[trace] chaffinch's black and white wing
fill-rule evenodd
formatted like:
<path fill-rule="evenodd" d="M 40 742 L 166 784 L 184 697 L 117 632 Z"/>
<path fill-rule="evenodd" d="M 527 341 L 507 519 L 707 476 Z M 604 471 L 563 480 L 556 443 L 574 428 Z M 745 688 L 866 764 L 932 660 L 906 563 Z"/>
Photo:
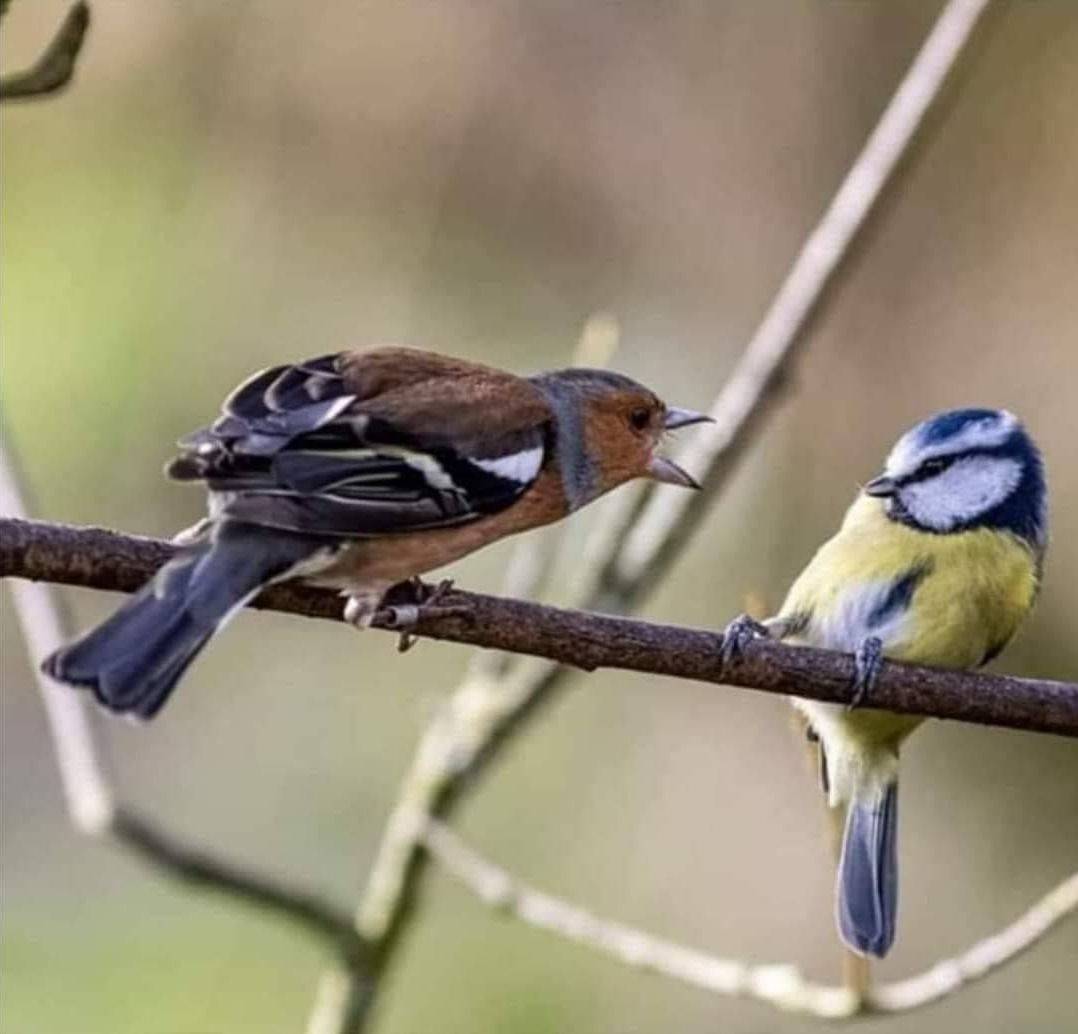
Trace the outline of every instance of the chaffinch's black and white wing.
<path fill-rule="evenodd" d="M 390 348 L 358 353 L 342 353 L 262 371 L 237 388 L 224 403 L 222 415 L 214 424 L 183 439 L 168 472 L 177 479 L 205 479 L 210 490 L 211 516 L 319 536 L 362 537 L 455 525 L 503 510 L 519 498 L 540 475 L 552 440 L 551 413 L 543 396 L 530 382 L 510 374 L 409 349 Z"/>

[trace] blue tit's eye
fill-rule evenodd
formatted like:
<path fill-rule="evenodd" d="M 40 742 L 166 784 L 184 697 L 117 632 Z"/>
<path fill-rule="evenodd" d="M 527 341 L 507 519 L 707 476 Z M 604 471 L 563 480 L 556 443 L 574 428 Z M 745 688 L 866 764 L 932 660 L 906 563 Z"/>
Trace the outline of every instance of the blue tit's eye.
<path fill-rule="evenodd" d="M 937 457 L 925 461 L 919 468 L 917 474 L 918 478 L 931 477 L 941 472 L 949 467 L 953 461 L 953 457 Z"/>

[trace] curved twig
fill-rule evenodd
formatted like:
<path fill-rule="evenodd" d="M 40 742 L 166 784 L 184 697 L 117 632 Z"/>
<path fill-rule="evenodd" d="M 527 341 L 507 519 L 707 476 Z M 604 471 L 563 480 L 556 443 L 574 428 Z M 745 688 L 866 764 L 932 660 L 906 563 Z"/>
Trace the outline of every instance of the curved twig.
<path fill-rule="evenodd" d="M 922 118 L 965 45 L 989 0 L 949 0 L 835 199 L 799 255 L 745 355 L 711 409 L 717 425 L 711 436 L 699 443 L 704 490 L 694 504 L 667 493 L 616 496 L 581 556 L 588 558 L 570 587 L 569 605 L 624 612 L 636 605 L 674 560 L 708 504 L 713 503 L 744 448 L 772 406 L 816 304 L 915 135 Z M 417 832 L 431 815 L 446 818 L 479 774 L 562 686 L 569 670 L 552 662 L 529 659 L 512 665 L 502 681 L 469 676 L 450 698 L 422 738 L 389 821 L 356 917 L 361 929 L 383 946 L 382 959 L 390 959 L 408 921 L 425 864 Z M 361 1030 L 374 997 L 363 987 L 361 1002 L 342 993 L 338 998 L 340 1023 L 319 1029 L 347 1034 Z"/>
<path fill-rule="evenodd" d="M 867 1014 L 907 1012 L 928 1005 L 984 977 L 1031 947 L 1064 919 L 1078 911 L 1078 874 L 1070 875 L 1011 924 L 952 958 L 941 961 L 920 975 L 871 988 L 862 997 L 847 987 L 817 984 L 806 979 L 792 964 L 752 964 L 739 960 L 722 958 L 677 944 L 628 925 L 598 917 L 587 910 L 525 884 L 472 849 L 446 825 L 432 819 L 422 834 L 424 846 L 443 868 L 489 906 L 529 924 L 609 956 L 629 966 L 669 977 L 714 993 L 757 999 L 786 1012 L 798 1013 L 824 1020 L 851 1020 Z"/>
<path fill-rule="evenodd" d="M 33 66 L 29 69 L 0 79 L 0 100 L 26 99 L 47 96 L 66 86 L 72 78 L 90 21 L 90 10 L 88 4 L 80 0 L 69 11 L 54 37 Z M 6 3 L 0 13 L 5 13 Z"/>
<path fill-rule="evenodd" d="M 98 755 L 84 697 L 55 682 L 40 670 L 40 662 L 71 635 L 70 621 L 47 582 L 16 579 L 9 584 L 44 704 L 70 819 L 79 832 L 112 839 L 166 875 L 209 890 L 226 893 L 288 919 L 324 938 L 359 978 L 369 968 L 370 946 L 357 932 L 347 911 L 333 906 L 305 889 L 292 887 L 188 845 L 116 801 Z M 0 442 L 0 510 L 7 513 L 25 513 L 27 508 L 15 464 Z M 5 517 L 0 520 L 0 552 L 17 551 L 30 561 L 43 556 L 40 545 L 32 545 L 24 538 L 7 534 L 14 528 L 26 531 L 36 523 Z"/>

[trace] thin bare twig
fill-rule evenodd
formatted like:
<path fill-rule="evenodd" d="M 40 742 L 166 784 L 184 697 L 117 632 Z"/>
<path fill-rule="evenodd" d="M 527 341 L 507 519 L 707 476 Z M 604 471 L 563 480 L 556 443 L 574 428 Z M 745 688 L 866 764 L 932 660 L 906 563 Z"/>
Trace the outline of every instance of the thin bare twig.
<path fill-rule="evenodd" d="M 9 583 L 16 615 L 33 665 L 45 709 L 69 818 L 80 832 L 97 835 L 108 830 L 115 816 L 115 806 L 108 780 L 96 751 L 85 699 L 72 693 L 39 670 L 40 661 L 64 642 L 71 632 L 69 617 L 51 586 L 43 582 L 16 580 Z M 4 440 L 0 437 L 0 512 L 24 516 L 28 511 L 16 465 L 10 457 Z"/>
<path fill-rule="evenodd" d="M 479 664 L 425 736 L 405 792 L 420 791 L 397 808 L 385 838 L 389 862 L 375 868 L 357 921 L 374 962 L 323 982 L 311 1031 L 357 1031 L 367 1016 L 378 982 L 413 906 L 431 815 L 448 814 L 461 792 L 466 776 L 476 774 L 549 695 L 566 671 L 555 663 L 605 664 L 602 639 L 588 642 L 588 649 L 569 655 L 556 640 L 572 634 L 626 635 L 643 670 L 668 670 L 653 665 L 669 643 L 648 639 L 652 630 L 702 636 L 709 634 L 624 622 L 622 627 L 579 624 L 618 620 L 543 609 L 551 619 L 534 651 L 546 660 L 516 662 L 501 678 L 503 668 Z M 712 438 L 697 447 L 707 466 L 706 489 L 713 498 L 771 402 L 812 310 L 973 27 L 987 0 L 951 0 L 832 206 L 803 251 L 736 372 L 714 405 L 721 421 Z M 703 512 L 703 499 L 694 508 L 660 492 L 640 506 L 622 504 L 616 518 L 603 526 L 592 559 L 575 589 L 577 603 L 627 609 L 639 600 L 669 564 Z M 477 635 L 471 624 L 507 604 L 528 605 L 459 593 L 445 602 L 471 613 L 423 619 L 422 634 L 514 650 L 523 642 L 504 626 L 492 637 Z M 151 570 L 168 554 L 168 545 L 120 537 L 111 544 L 122 547 L 110 577 L 131 589 L 143 579 L 148 555 Z M 756 677 L 747 671 L 776 666 L 783 691 L 818 695 L 799 686 L 790 656 L 770 655 L 771 643 L 752 648 L 743 665 L 725 675 L 733 682 Z M 285 585 L 261 603 L 316 616 L 337 616 L 339 602 Z M 1008 680 L 1034 695 L 1036 710 L 1061 708 L 1066 726 L 1074 685 Z M 930 680 L 915 687 L 913 696 L 933 700 L 932 679 L 940 673 L 889 670 L 896 683 L 882 683 L 878 705 L 903 710 L 889 701 L 904 678 Z M 820 690 L 823 699 L 841 699 L 850 673 L 844 661 L 814 659 L 801 674 L 811 684 L 830 663 L 841 667 L 827 670 L 843 690 Z M 716 636 L 694 646 L 715 651 Z M 85 585 L 86 571 L 75 571 L 70 579 Z M 516 610 L 512 616 L 521 621 L 537 614 Z M 57 558 L 37 555 L 47 568 Z"/>
<path fill-rule="evenodd" d="M 872 989 L 861 996 L 848 987 L 817 984 L 805 979 L 792 964 L 753 964 L 703 953 L 624 924 L 599 917 L 585 909 L 527 885 L 476 852 L 445 824 L 431 819 L 422 833 L 423 844 L 440 865 L 486 904 L 521 921 L 597 951 L 631 967 L 657 973 L 718 994 L 758 999 L 786 1012 L 798 1013 L 825 1020 L 850 1020 L 869 1014 L 906 1012 L 934 1002 L 985 976 L 1030 948 L 1062 920 L 1078 910 L 1078 874 L 1071 875 L 1007 927 L 952 958 L 940 962 L 922 974 Z"/>
<path fill-rule="evenodd" d="M 704 470 L 704 490 L 694 504 L 663 492 L 637 501 L 623 493 L 582 551 L 585 560 L 566 600 L 571 606 L 626 611 L 636 605 L 671 564 L 709 504 L 713 503 L 750 439 L 771 409 L 811 314 L 903 153 L 908 149 L 922 117 L 966 43 L 988 0 L 950 0 L 833 202 L 799 256 L 743 358 L 711 409 L 717 426 L 689 463 L 694 471 Z M 466 789 L 540 709 L 551 701 L 570 670 L 549 661 L 527 660 L 513 666 L 502 681 L 470 679 L 452 696 L 422 739 L 387 828 L 356 918 L 362 930 L 383 947 L 382 959 L 390 959 L 411 914 L 425 864 L 418 837 L 427 817 L 448 817 Z M 340 1034 L 353 1034 L 362 1028 L 375 997 L 365 988 L 362 1008 L 353 1008 L 339 1025 L 324 1028 Z"/>
<path fill-rule="evenodd" d="M 700 429 L 679 458 L 693 472 L 704 471 L 702 492 L 690 495 L 655 486 L 604 572 L 604 580 L 612 592 L 631 599 L 646 593 L 702 519 L 727 470 L 737 462 L 777 394 L 789 365 L 790 353 L 803 338 L 807 323 L 910 144 L 990 0 L 949 0 L 822 217 L 805 242 L 734 371 L 710 410 L 715 422 Z"/>
<path fill-rule="evenodd" d="M 90 21 L 90 10 L 88 4 L 80 0 L 69 11 L 54 37 L 33 66 L 29 69 L 0 79 L 0 100 L 27 99 L 48 96 L 66 86 L 72 78 Z M 6 2 L 0 13 L 6 13 Z"/>
<path fill-rule="evenodd" d="M 229 895 L 275 913 L 321 936 L 355 972 L 362 973 L 369 955 L 368 945 L 357 933 L 348 913 L 321 900 L 316 894 L 284 884 L 190 846 L 115 801 L 109 781 L 98 756 L 84 696 L 53 681 L 41 671 L 40 662 L 71 636 L 70 622 L 54 591 L 46 582 L 15 579 L 8 583 L 44 705 L 71 824 L 82 833 L 110 838 L 163 873 L 191 885 Z M 25 515 L 27 508 L 16 466 L 4 442 L 0 442 L 0 513 Z M 20 522 L 15 518 L 1 518 L 4 528 Z M 7 541 L 0 526 L 0 540 Z"/>

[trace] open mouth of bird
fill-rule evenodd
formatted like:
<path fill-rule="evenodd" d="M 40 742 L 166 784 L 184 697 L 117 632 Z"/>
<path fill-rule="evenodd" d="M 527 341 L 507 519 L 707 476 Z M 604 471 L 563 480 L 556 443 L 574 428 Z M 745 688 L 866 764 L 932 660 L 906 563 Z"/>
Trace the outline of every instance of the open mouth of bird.
<path fill-rule="evenodd" d="M 669 458 L 657 454 L 652 457 L 648 467 L 651 478 L 657 481 L 698 490 L 701 486 L 686 470 Z M 713 418 L 704 413 L 676 407 L 668 407 L 664 416 L 664 432 L 669 432 L 703 422 L 713 422 Z"/>

